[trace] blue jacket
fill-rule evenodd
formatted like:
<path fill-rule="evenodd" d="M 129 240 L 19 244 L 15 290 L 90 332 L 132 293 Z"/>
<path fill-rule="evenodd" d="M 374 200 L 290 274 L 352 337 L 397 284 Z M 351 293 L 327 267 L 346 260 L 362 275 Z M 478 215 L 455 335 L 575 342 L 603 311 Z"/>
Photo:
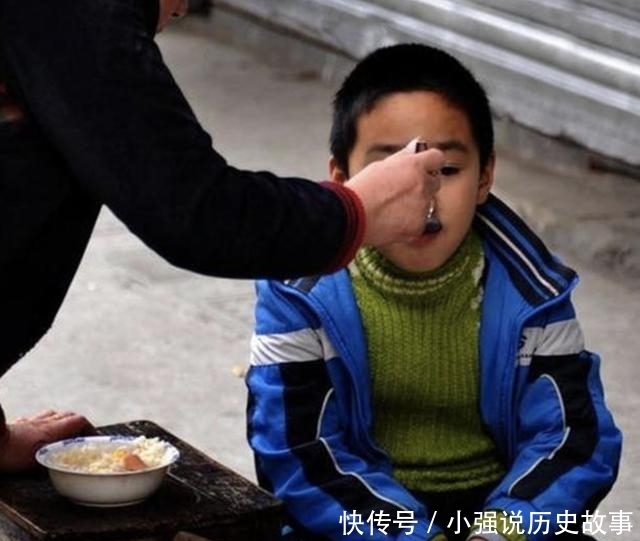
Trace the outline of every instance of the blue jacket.
<path fill-rule="evenodd" d="M 348 270 L 329 275 L 290 281 L 259 281 L 251 367 L 246 380 L 249 389 L 248 438 L 255 453 L 259 482 L 285 502 L 293 524 L 304 531 L 326 539 L 428 539 L 439 530 L 430 526 L 430 512 L 392 477 L 389 457 L 372 440 L 372 411 L 366 341 Z M 578 518 L 606 495 L 616 478 L 622 439 L 604 402 L 597 355 L 584 349 L 583 337 L 569 296 L 578 281 L 575 273 L 556 260 L 527 226 L 504 204 L 493 196 L 478 211 L 474 226 L 481 232 L 486 260 L 480 338 L 481 415 L 507 467 L 507 473 L 488 498 L 485 509 L 519 514 L 530 541 L 553 539 L 559 515 L 574 514 Z M 392 521 L 384 536 L 369 518 L 372 511 Z M 411 525 L 394 523 L 398 516 L 412 516 L 417 522 Z M 550 523 L 547 534 L 539 521 L 541 516 Z M 363 523 L 354 528 L 357 516 Z"/>

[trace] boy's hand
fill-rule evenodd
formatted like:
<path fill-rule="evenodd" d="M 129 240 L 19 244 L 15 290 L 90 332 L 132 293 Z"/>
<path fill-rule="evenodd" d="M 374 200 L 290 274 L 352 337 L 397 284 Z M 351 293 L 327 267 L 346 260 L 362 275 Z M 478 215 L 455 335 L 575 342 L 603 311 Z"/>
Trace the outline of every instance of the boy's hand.
<path fill-rule="evenodd" d="M 0 431 L 0 472 L 15 472 L 28 469 L 36 465 L 35 456 L 36 451 L 44 445 L 58 440 L 84 434 L 95 433 L 95 429 L 86 418 L 72 412 L 56 412 L 52 410 L 46 410 L 34 416 L 20 419 L 7 425 L 5 431 Z"/>
<path fill-rule="evenodd" d="M 344 184 L 356 193 L 364 206 L 367 221 L 363 240 L 363 244 L 371 246 L 381 246 L 389 243 L 407 240 L 420 236 L 424 230 L 429 201 L 439 188 L 439 177 L 431 173 L 440 169 L 444 162 L 444 155 L 438 150 L 432 149 L 416 153 L 416 146 L 419 140 L 414 140 L 402 150 L 383 160 L 372 163 Z"/>

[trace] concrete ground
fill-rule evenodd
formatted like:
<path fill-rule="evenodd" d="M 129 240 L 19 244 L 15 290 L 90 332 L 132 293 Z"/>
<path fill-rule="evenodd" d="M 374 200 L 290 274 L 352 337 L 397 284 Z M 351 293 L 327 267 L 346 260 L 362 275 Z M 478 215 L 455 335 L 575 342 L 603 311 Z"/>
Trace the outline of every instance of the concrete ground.
<path fill-rule="evenodd" d="M 0 400 L 9 418 L 31 413 L 47 407 L 80 410 L 98 425 L 143 418 L 153 420 L 250 479 L 254 479 L 251 456 L 244 438 L 245 386 L 240 375 L 246 366 L 252 326 L 253 291 L 252 282 L 208 278 L 173 268 L 139 242 L 106 210 L 101 216 L 89 249 L 53 329 L 30 354 L 0 380 Z M 628 257 L 637 247 L 640 182 L 603 175 L 549 172 L 541 162 L 535 165 L 514 159 L 506 146 L 500 151 L 497 190 L 531 219 L 539 230 L 580 273 L 583 282 L 574 296 L 590 349 L 601 352 L 608 403 L 625 435 L 624 455 L 618 484 L 600 507 L 601 512 L 631 511 L 640 529 L 640 480 L 636 474 L 640 465 L 640 430 L 632 412 L 640 410 L 638 351 L 640 347 L 640 286 Z M 212 132 L 215 147 L 234 164 L 244 168 L 269 169 L 282 174 L 322 179 L 326 173 L 330 102 L 335 85 L 324 83 L 315 73 L 297 65 L 275 65 L 224 38 L 224 32 L 212 29 L 213 21 L 186 20 L 157 38 L 165 57 L 203 124 Z M 615 261 L 604 259 L 593 247 L 605 244 Z M 631 534 L 622 534 L 615 539 L 631 539 Z"/>

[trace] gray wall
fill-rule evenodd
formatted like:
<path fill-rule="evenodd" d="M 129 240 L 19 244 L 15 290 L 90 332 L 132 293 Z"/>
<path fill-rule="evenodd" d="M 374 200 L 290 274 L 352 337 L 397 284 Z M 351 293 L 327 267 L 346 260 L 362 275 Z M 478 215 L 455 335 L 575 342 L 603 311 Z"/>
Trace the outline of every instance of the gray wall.
<path fill-rule="evenodd" d="M 453 53 L 472 69 L 488 90 L 497 115 L 546 135 L 574 142 L 598 155 L 635 167 L 640 166 L 640 2 L 633 0 L 220 0 L 218 4 L 242 11 L 325 45 L 356 60 L 376 47 L 401 41 L 418 41 L 442 47 Z"/>

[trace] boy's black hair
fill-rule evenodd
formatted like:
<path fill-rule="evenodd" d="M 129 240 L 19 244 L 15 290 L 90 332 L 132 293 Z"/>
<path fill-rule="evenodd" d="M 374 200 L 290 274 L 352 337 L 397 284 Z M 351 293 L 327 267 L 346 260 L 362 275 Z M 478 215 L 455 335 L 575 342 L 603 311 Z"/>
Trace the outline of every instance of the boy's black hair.
<path fill-rule="evenodd" d="M 485 166 L 493 150 L 494 144 L 493 124 L 489 102 L 485 91 L 469 70 L 451 55 L 439 49 L 422 44 L 412 43 L 389 46 L 377 49 L 359 62 L 343 82 L 334 99 L 333 121 L 330 139 L 330 149 L 339 167 L 348 175 L 348 157 L 355 144 L 357 133 L 356 126 L 358 118 L 364 113 L 370 112 L 381 98 L 397 92 L 424 91 L 435 92 L 466 114 L 470 124 L 472 135 L 478 148 L 481 170 Z"/>

